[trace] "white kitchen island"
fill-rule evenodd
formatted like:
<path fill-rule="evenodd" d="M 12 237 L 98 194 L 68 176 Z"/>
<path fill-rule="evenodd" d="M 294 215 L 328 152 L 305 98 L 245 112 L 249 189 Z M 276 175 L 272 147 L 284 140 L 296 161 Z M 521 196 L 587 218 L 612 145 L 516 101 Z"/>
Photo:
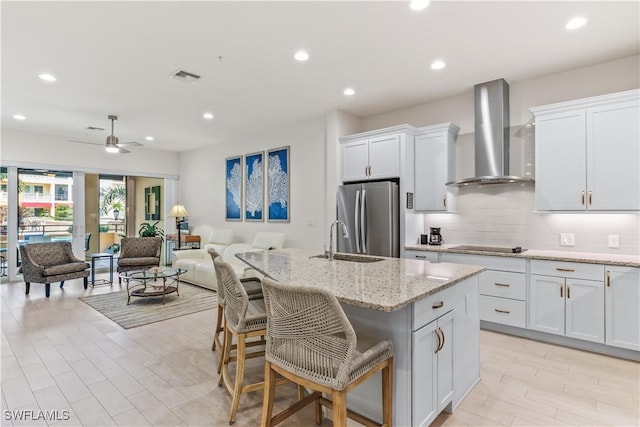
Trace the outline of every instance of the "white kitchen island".
<path fill-rule="evenodd" d="M 320 252 L 298 249 L 242 253 L 236 256 L 261 273 L 283 283 L 326 289 L 336 296 L 350 320 L 360 340 L 391 340 L 394 347 L 394 374 L 393 421 L 394 426 L 420 426 L 430 424 L 442 410 L 453 411 L 479 379 L 479 348 L 478 275 L 485 268 L 475 266 L 393 258 L 383 258 L 374 262 L 361 262 L 337 259 L 333 261 L 312 257 Z M 348 407 L 375 420 L 381 421 L 381 381 L 379 373 L 348 395 Z"/>

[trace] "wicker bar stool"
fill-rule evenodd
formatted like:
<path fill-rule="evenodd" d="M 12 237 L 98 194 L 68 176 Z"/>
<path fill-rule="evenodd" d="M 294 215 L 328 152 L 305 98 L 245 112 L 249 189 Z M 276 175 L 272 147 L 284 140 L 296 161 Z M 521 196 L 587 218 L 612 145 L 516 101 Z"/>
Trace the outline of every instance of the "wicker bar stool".
<path fill-rule="evenodd" d="M 241 394 L 264 389 L 264 382 L 249 384 L 243 384 L 244 376 L 245 360 L 249 358 L 264 356 L 264 350 L 247 353 L 246 347 L 252 344 L 264 344 L 266 332 L 266 314 L 263 299 L 250 299 L 245 288 L 238 278 L 231 266 L 220 257 L 215 257 L 214 262 L 215 269 L 219 273 L 225 297 L 225 335 L 223 343 L 222 367 L 219 381 L 219 385 L 224 384 L 232 396 L 232 403 L 229 415 L 229 423 L 234 424 Z M 231 362 L 236 362 L 235 382 L 230 381 L 229 366 Z M 236 355 L 232 358 L 231 353 L 232 349 L 236 349 Z M 258 341 L 246 342 L 252 338 L 259 338 Z M 276 382 L 280 384 L 288 381 L 280 379 Z M 232 346 L 234 336 L 237 342 L 236 346 Z"/>
<path fill-rule="evenodd" d="M 217 345 L 223 350 L 223 344 L 220 338 L 220 333 L 223 333 L 224 338 L 224 309 L 225 305 L 224 290 L 221 284 L 221 279 L 218 271 L 216 268 L 218 307 L 217 319 L 211 351 L 215 351 Z M 245 288 L 250 299 L 262 299 L 261 281 L 257 278 L 244 278 L 239 279 Z M 211 247 L 208 251 L 211 257 L 212 261 L 217 257 L 221 256 L 221 254 Z M 218 373 L 220 374 L 221 364 L 220 362 L 218 369 Z"/>
<path fill-rule="evenodd" d="M 263 427 L 276 425 L 311 402 L 315 402 L 315 420 L 318 425 L 322 422 L 321 404 L 333 409 L 333 426 L 345 427 L 347 417 L 367 426 L 383 426 L 388 427 L 392 425 L 393 351 L 391 341 L 382 341 L 367 349 L 358 349 L 355 332 L 335 297 L 324 290 L 280 284 L 268 278 L 263 278 L 263 288 L 267 317 L 267 343 L 265 353 L 265 383 L 262 420 Z M 382 372 L 382 409 L 383 425 L 368 418 L 347 409 L 346 394 L 378 371 Z M 298 400 L 295 404 L 272 417 L 276 373 L 289 380 L 314 392 Z M 331 396 L 331 401 L 323 397 L 323 393 Z"/>

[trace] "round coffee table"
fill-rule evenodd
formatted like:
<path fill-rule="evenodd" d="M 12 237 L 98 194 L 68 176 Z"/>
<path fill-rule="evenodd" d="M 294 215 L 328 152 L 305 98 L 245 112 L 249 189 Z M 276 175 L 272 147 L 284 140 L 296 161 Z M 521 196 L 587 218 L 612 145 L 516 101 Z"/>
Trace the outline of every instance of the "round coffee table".
<path fill-rule="evenodd" d="M 175 292 L 179 296 L 178 288 L 180 275 L 185 273 L 187 269 L 164 267 L 159 267 L 149 270 L 120 273 L 119 277 L 123 279 L 126 283 L 128 296 L 127 305 L 129 305 L 131 297 L 155 297 L 162 296 L 162 304 L 165 304 L 165 295 Z"/>

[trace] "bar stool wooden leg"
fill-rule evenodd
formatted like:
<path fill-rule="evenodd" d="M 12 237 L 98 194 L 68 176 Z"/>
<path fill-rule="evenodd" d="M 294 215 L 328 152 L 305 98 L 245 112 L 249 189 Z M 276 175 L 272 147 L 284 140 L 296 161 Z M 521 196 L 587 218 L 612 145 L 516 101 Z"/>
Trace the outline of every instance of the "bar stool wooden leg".
<path fill-rule="evenodd" d="M 275 372 L 271 368 L 271 363 L 265 360 L 265 378 L 263 402 L 263 409 L 262 414 L 261 427 L 271 427 L 271 423 L 273 408 L 273 403 L 275 395 L 276 377 Z"/>
<path fill-rule="evenodd" d="M 382 384 L 383 426 L 388 427 L 392 426 L 392 410 L 393 404 L 392 400 L 393 390 L 393 358 L 390 358 L 386 367 L 383 368 L 382 373 Z"/>
<path fill-rule="evenodd" d="M 232 334 L 230 330 L 225 327 L 224 335 L 223 348 L 223 352 L 219 363 L 220 371 L 218 386 L 223 386 L 224 377 L 227 376 L 228 378 L 228 364 L 230 359 L 230 355 L 232 342 Z"/>
<path fill-rule="evenodd" d="M 216 326 L 214 332 L 214 336 L 212 346 L 212 351 L 215 351 L 217 343 L 219 340 L 219 336 L 220 332 L 224 332 L 224 330 L 222 326 L 222 321 L 224 314 L 224 306 L 220 304 L 218 304 L 218 309 Z"/>
<path fill-rule="evenodd" d="M 333 427 L 346 427 L 347 413 L 346 391 L 338 391 L 334 390 L 332 393 L 333 407 Z"/>
<path fill-rule="evenodd" d="M 321 425 L 323 417 L 322 406 L 320 398 L 319 398 L 317 399 L 316 399 L 314 404 L 315 408 L 315 421 L 317 425 Z"/>
<path fill-rule="evenodd" d="M 234 422 L 242 391 L 245 363 L 245 341 L 246 337 L 245 334 L 237 334 L 236 373 L 233 394 L 232 403 L 229 418 L 229 424 L 233 424 Z"/>

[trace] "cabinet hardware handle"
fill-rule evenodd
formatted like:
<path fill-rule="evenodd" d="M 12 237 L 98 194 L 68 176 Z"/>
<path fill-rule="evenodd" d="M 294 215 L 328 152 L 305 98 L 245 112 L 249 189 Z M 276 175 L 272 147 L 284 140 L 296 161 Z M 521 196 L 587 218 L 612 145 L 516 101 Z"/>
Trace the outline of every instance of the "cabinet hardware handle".
<path fill-rule="evenodd" d="M 560 297 L 563 298 L 563 289 L 564 285 L 561 285 L 560 288 Z"/>
<path fill-rule="evenodd" d="M 567 285 L 567 299 L 570 299 L 570 285 Z"/>
<path fill-rule="evenodd" d="M 445 336 L 444 331 L 443 331 L 439 328 L 438 328 L 440 331 L 442 338 L 442 343 L 440 347 L 440 350 L 444 347 L 445 343 Z"/>
<path fill-rule="evenodd" d="M 365 165 L 365 176 L 368 176 L 368 165 Z"/>
<path fill-rule="evenodd" d="M 368 168 L 368 175 L 371 176 L 371 165 L 369 165 Z"/>
<path fill-rule="evenodd" d="M 592 204 L 592 191 L 589 191 L 589 198 L 588 196 L 589 206 L 593 205 Z"/>
<path fill-rule="evenodd" d="M 509 314 L 510 314 L 510 311 L 506 310 L 499 309 L 495 309 L 493 310 L 500 313 Z"/>
<path fill-rule="evenodd" d="M 494 283 L 495 286 L 504 287 L 510 287 L 510 284 L 496 283 L 498 282 Z"/>
<path fill-rule="evenodd" d="M 447 207 L 447 202 L 446 193 L 445 196 L 443 198 L 443 204 L 446 209 Z"/>
<path fill-rule="evenodd" d="M 583 190 L 581 193 L 581 204 L 584 205 L 585 205 L 585 193 Z"/>
<path fill-rule="evenodd" d="M 575 269 L 558 268 L 556 268 L 557 271 L 564 272 L 575 272 Z"/>
<path fill-rule="evenodd" d="M 443 307 L 444 305 L 443 301 L 441 301 L 433 305 L 432 306 L 433 309 L 438 309 Z"/>
<path fill-rule="evenodd" d="M 607 287 L 610 287 L 611 283 L 611 272 L 609 271 L 607 271 L 606 275 L 606 279 Z"/>
<path fill-rule="evenodd" d="M 434 331 L 438 339 L 438 343 L 434 352 L 436 354 L 440 351 L 441 347 L 441 337 L 439 332 L 439 328 L 435 330 Z"/>
<path fill-rule="evenodd" d="M 415 258 L 426 259 L 426 256 L 424 255 L 415 255 Z"/>

